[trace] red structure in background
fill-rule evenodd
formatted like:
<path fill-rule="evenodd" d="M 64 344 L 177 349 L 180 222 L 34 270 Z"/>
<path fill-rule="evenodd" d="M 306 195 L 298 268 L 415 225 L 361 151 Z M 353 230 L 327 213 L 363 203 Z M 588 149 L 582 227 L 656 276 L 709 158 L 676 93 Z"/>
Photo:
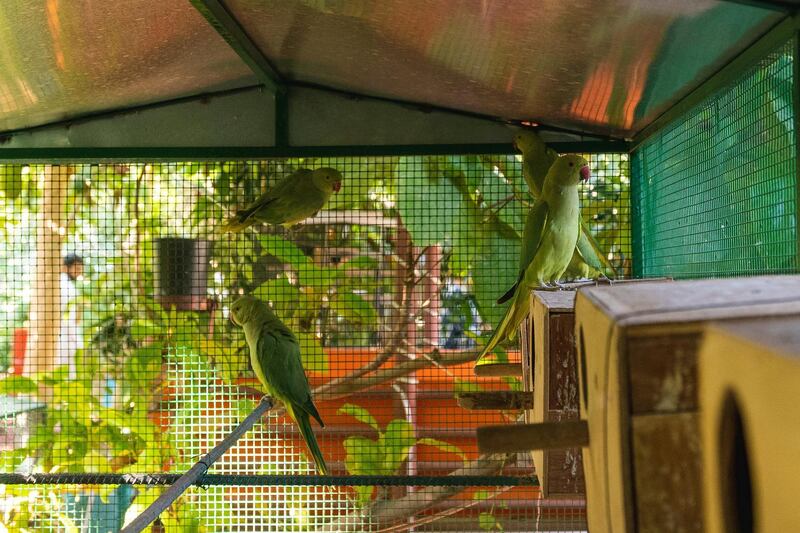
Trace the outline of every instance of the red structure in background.
<path fill-rule="evenodd" d="M 28 332 L 26 328 L 19 328 L 14 330 L 12 345 L 13 360 L 12 361 L 13 373 L 20 376 L 23 374 L 24 362 L 28 336 Z"/>

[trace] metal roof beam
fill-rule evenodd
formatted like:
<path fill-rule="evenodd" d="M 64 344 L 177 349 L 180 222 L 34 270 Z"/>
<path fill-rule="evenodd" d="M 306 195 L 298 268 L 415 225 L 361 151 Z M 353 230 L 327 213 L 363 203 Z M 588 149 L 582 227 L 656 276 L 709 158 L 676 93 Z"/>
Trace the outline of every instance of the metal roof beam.
<path fill-rule="evenodd" d="M 221 0 L 190 0 L 195 9 L 200 13 L 256 75 L 267 88 L 276 95 L 285 93 L 286 89 L 285 83 L 282 77 L 267 57 L 247 34 L 241 25 L 225 6 Z"/>

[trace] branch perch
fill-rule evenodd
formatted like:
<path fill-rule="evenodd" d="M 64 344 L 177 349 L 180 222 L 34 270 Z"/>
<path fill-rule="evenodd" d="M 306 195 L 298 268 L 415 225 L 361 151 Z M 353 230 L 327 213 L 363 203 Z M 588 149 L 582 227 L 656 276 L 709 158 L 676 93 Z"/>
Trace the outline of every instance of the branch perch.
<path fill-rule="evenodd" d="M 407 520 L 411 517 L 434 506 L 439 503 L 465 490 L 464 486 L 430 486 L 398 499 L 377 501 L 366 508 L 349 513 L 318 529 L 319 532 L 351 532 L 362 531 L 367 526 L 380 530 L 388 529 L 398 522 Z M 493 475 L 501 470 L 511 456 L 505 454 L 492 454 L 481 456 L 477 459 L 452 472 L 450 475 Z M 465 502 L 464 508 L 471 506 L 472 501 Z M 414 524 L 408 524 L 409 529 Z M 447 516 L 443 513 L 440 517 Z"/>

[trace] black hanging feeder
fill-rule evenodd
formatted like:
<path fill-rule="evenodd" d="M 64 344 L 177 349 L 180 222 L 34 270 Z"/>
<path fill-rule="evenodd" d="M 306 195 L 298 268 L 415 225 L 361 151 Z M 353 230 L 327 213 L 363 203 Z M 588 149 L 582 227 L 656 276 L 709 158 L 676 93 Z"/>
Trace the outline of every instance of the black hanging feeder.
<path fill-rule="evenodd" d="M 174 307 L 178 310 L 191 311 L 206 311 L 209 307 L 209 300 L 207 292 L 208 264 L 211 253 L 212 241 L 188 238 L 167 237 L 156 239 L 156 254 L 157 262 L 155 270 L 155 288 L 158 301 L 166 308 Z"/>

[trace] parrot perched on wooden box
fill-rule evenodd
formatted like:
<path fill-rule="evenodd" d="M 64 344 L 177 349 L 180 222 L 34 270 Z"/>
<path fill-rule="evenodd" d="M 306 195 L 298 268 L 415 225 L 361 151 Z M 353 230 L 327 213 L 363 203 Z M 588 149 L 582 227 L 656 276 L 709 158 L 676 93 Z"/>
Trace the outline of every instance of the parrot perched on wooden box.
<path fill-rule="evenodd" d="M 524 229 L 520 260 L 519 276 L 516 283 L 499 301 L 501 303 L 513 298 L 512 302 L 490 340 L 483 349 L 478 360 L 494 349 L 500 341 L 514 338 L 517 327 L 528 312 L 528 296 L 530 290 L 539 287 L 549 287 L 561 278 L 573 255 L 580 232 L 580 216 L 578 182 L 589 178 L 589 169 L 587 161 L 579 155 L 565 155 L 557 158 L 550 168 L 543 182 L 541 193 L 528 215 Z"/>
<path fill-rule="evenodd" d="M 558 156 L 556 152 L 550 148 L 544 143 L 536 132 L 529 130 L 517 132 L 513 140 L 513 145 L 523 154 L 523 176 L 528 186 L 532 196 L 536 199 L 540 197 L 543 183 L 548 170 Z M 582 278 L 597 278 L 605 275 L 612 278 L 616 277 L 615 270 L 590 233 L 588 228 L 581 217 L 581 233 L 577 243 L 575 252 L 563 277 L 569 281 Z M 527 238 L 523 235 L 523 241 Z"/>

